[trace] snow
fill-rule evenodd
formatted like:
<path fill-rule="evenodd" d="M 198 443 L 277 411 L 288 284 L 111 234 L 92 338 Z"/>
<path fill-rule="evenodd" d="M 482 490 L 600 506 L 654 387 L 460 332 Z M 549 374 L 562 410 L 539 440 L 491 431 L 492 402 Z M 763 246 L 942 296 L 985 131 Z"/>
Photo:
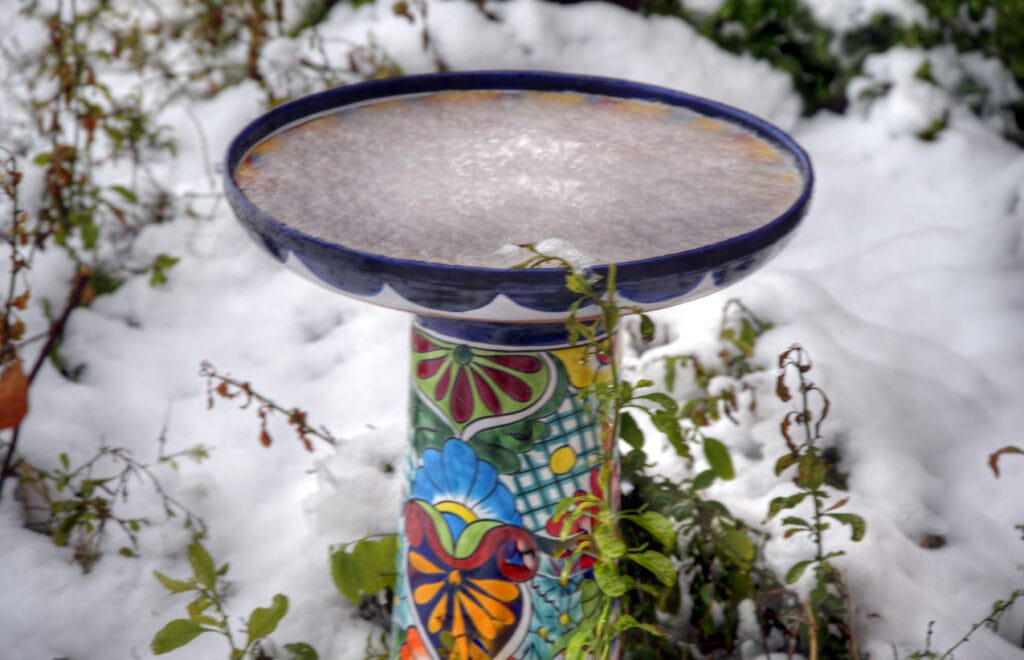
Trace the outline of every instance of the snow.
<path fill-rule="evenodd" d="M 727 292 L 659 313 L 656 318 L 670 345 L 625 359 L 632 373 L 660 374 L 659 355 L 712 351 L 722 303 L 733 296 L 776 325 L 759 343 L 757 358 L 766 365 L 795 341 L 805 346 L 816 363 L 811 375 L 833 401 L 825 432 L 837 439 L 850 480 L 850 510 L 868 519 L 868 535 L 856 545 L 839 532 L 827 541 L 849 554 L 838 561 L 853 589 L 863 650 L 878 659 L 923 648 L 929 621 L 935 621 L 932 648 L 945 649 L 1022 581 L 1021 539 L 1012 526 L 1024 522 L 1024 464 L 1008 455 L 996 480 L 985 463 L 992 450 L 1023 442 L 1024 328 L 1024 151 L 1000 139 L 995 122 L 978 119 L 913 74 L 925 56 L 905 49 L 871 58 L 863 84 L 891 82 L 887 96 L 856 102 L 847 114 L 802 118 L 788 79 L 761 62 L 721 52 L 680 21 L 642 17 L 605 4 L 547 5 L 531 0 L 514 0 L 492 7 L 502 20 L 490 22 L 469 3 L 429 3 L 428 23 L 438 51 L 454 69 L 531 68 L 609 75 L 670 86 L 739 106 L 789 130 L 811 155 L 818 176 L 813 207 L 798 235 L 772 264 Z M 395 529 L 399 482 L 382 467 L 402 460 L 407 377 L 408 316 L 340 297 L 292 275 L 258 250 L 220 203 L 209 221 L 183 217 L 146 229 L 138 245 L 140 264 L 161 251 L 181 258 L 164 288 L 151 289 L 141 277 L 73 314 L 61 353 L 69 367 L 83 366 L 80 380 L 71 383 L 47 365 L 34 386 L 18 449 L 32 463 L 53 467 L 60 452 L 81 463 L 101 445 L 129 447 L 139 460 L 155 463 L 162 434 L 171 453 L 201 443 L 213 448 L 208 461 L 153 468 L 167 490 L 207 521 L 207 544 L 217 562 L 231 562 L 229 607 L 235 621 L 282 591 L 293 604 L 273 639 L 309 642 L 326 658 L 361 658 L 370 628 L 332 586 L 327 565 L 329 545 Z M 0 505 L 0 638 L 16 658 L 146 658 L 151 637 L 166 621 L 183 616 L 186 597 L 166 595 L 151 571 L 185 577 L 188 533 L 162 517 L 157 496 L 140 484 L 132 488 L 131 506 L 154 523 L 140 533 L 138 559 L 117 557 L 122 540 L 112 533 L 103 558 L 87 576 L 71 563 L 70 551 L 22 527 L 22 511 L 9 486 Z M 262 93 L 245 82 L 204 101 L 170 106 L 159 119 L 172 124 L 179 142 L 178 161 L 154 166 L 178 194 L 208 192 L 228 141 L 261 108 Z M 763 520 L 768 500 L 792 488 L 771 472 L 782 443 L 777 431 L 780 403 L 719 434 L 732 447 L 739 477 L 713 492 L 753 524 Z M 319 31 L 335 55 L 372 37 L 408 73 L 430 70 L 419 30 L 381 1 L 358 8 L 340 4 Z M 256 413 L 221 399 L 208 411 L 205 382 L 197 373 L 204 359 L 287 406 L 300 406 L 341 440 L 335 449 L 321 443 L 307 454 L 279 416 L 270 423 L 271 448 L 260 448 Z M 996 632 L 980 630 L 957 658 L 1023 658 L 1024 607 L 1015 609 Z M 30 327 L 45 329 L 41 300 L 62 301 L 70 267 L 53 252 L 40 255 L 31 273 Z M 783 541 L 774 521 L 767 558 L 779 572 L 807 554 L 798 541 Z M 168 657 L 223 657 L 225 644 L 208 634 Z M 929 144 L 914 135 L 949 110 L 951 125 Z M 15 99 L 19 76 L 4 70 L 1 100 Z M 909 12 L 909 1 L 875 0 L 858 6 Z M 984 63 L 963 65 L 1005 87 L 1005 76 Z M 296 57 L 292 46 L 274 43 L 266 64 Z M 814 11 L 844 21 L 834 3 L 818 0 Z M 925 535 L 942 535 L 945 547 L 929 550 L 919 546 Z M 23 138 L 13 129 L 0 129 L 5 141 Z"/>

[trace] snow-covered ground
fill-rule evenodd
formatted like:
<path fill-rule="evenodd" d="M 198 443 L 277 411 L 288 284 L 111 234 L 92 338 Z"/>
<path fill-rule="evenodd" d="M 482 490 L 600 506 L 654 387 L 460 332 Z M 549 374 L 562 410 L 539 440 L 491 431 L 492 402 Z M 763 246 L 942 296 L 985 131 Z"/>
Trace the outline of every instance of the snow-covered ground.
<path fill-rule="evenodd" d="M 489 22 L 471 3 L 429 3 L 430 31 L 438 50 L 453 69 L 531 68 L 608 75 L 669 86 L 738 106 L 784 127 L 810 152 L 818 177 L 813 208 L 796 238 L 772 264 L 727 292 L 655 316 L 672 344 L 626 360 L 634 370 L 659 373 L 658 355 L 710 350 L 725 297 L 737 297 L 776 326 L 760 340 L 757 359 L 766 364 L 792 343 L 800 342 L 816 360 L 813 376 L 834 402 L 825 431 L 837 438 L 850 476 L 849 509 L 867 518 L 865 541 L 852 545 L 840 531 L 828 541 L 849 554 L 838 561 L 852 585 L 863 650 L 876 659 L 923 649 L 928 622 L 934 620 L 933 648 L 946 649 L 990 610 L 992 602 L 1024 584 L 1024 547 L 1014 525 L 1024 522 L 1024 463 L 1007 456 L 997 481 L 985 463 L 995 448 L 1024 442 L 1024 153 L 938 90 L 913 76 L 926 55 L 901 49 L 870 60 L 864 84 L 891 82 L 886 97 L 855 102 L 847 114 L 802 118 L 788 79 L 764 63 L 724 53 L 678 20 L 642 17 L 606 4 L 548 5 L 532 0 L 516 0 L 490 7 L 502 20 Z M 54 466 L 61 451 L 80 464 L 102 444 L 129 447 L 139 460 L 155 461 L 161 434 L 172 452 L 203 442 L 214 450 L 206 462 L 154 467 L 164 486 L 209 523 L 207 546 L 217 560 L 231 562 L 229 609 L 237 619 L 282 591 L 293 604 L 273 639 L 310 642 L 325 659 L 362 657 L 370 628 L 332 586 L 327 563 L 329 545 L 395 529 L 399 504 L 398 480 L 380 469 L 403 454 L 407 371 L 407 316 L 340 297 L 290 274 L 250 243 L 222 203 L 211 220 L 180 219 L 147 229 L 136 247 L 143 255 L 165 252 L 181 258 L 165 288 L 151 289 L 141 277 L 73 313 L 61 354 L 68 365 L 84 367 L 79 381 L 69 382 L 47 365 L 34 386 L 18 449 L 35 465 Z M 185 596 L 168 596 L 151 571 L 186 577 L 188 533 L 175 521 L 164 522 L 156 494 L 139 484 L 126 505 L 155 523 L 141 531 L 137 559 L 118 558 L 116 533 L 93 572 L 83 575 L 67 550 L 22 527 L 22 508 L 7 489 L 0 510 L 0 658 L 148 658 L 150 638 L 166 621 L 184 615 Z M 260 111 L 260 90 L 246 82 L 200 104 L 171 106 L 159 117 L 176 130 L 179 158 L 160 169 L 166 185 L 177 192 L 209 190 L 207 171 L 218 166 L 229 139 Z M 763 416 L 723 435 L 731 443 L 739 477 L 714 491 L 753 524 L 763 519 L 769 499 L 792 488 L 771 473 L 780 445 L 776 420 Z M 343 441 L 307 454 L 280 418 L 271 423 L 274 444 L 261 448 L 256 414 L 221 400 L 208 411 L 205 381 L 197 373 L 205 359 L 286 405 L 298 405 Z M 380 0 L 357 9 L 339 5 L 319 31 L 334 44 L 365 43 L 368 34 L 409 73 L 431 70 L 418 29 Z M 980 630 L 957 658 L 1023 658 L 1024 608 L 1016 608 L 996 632 Z M 43 253 L 30 273 L 34 301 L 62 299 L 68 268 L 59 255 Z M 818 0 L 818 15 L 839 25 L 863 19 L 863 8 L 913 12 L 909 1 L 847 2 L 847 12 Z M 768 560 L 780 572 L 807 553 L 807 547 L 774 535 Z M 208 634 L 170 657 L 224 657 L 224 643 Z M 948 109 L 951 125 L 931 144 L 914 136 Z M 944 52 L 931 55 L 938 76 L 955 56 Z M 944 547 L 924 550 L 920 543 L 929 534 L 946 538 Z M 269 54 L 288 58 L 287 46 L 277 46 Z"/>

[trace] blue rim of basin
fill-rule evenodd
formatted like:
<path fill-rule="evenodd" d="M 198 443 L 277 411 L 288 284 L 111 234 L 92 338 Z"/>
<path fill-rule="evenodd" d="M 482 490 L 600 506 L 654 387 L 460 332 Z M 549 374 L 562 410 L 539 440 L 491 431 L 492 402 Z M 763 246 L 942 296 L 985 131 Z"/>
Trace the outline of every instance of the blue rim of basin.
<path fill-rule="evenodd" d="M 359 251 L 311 236 L 278 222 L 247 199 L 234 180 L 234 172 L 251 149 L 283 128 L 330 111 L 390 97 L 446 91 L 490 90 L 571 92 L 656 102 L 680 107 L 745 128 L 794 157 L 805 186 L 801 194 L 787 211 L 755 230 L 708 246 L 646 259 L 618 263 L 616 293 L 624 304 L 635 304 L 648 311 L 712 293 L 746 276 L 768 261 L 790 237 L 806 213 L 813 188 L 813 173 L 809 157 L 787 133 L 754 115 L 720 103 L 667 88 L 618 79 L 562 73 L 526 71 L 481 71 L 431 74 L 375 80 L 332 89 L 285 103 L 249 123 L 231 143 L 225 160 L 224 175 L 228 200 L 240 222 L 274 257 L 328 287 L 365 300 L 423 315 L 487 321 L 548 321 L 563 317 L 577 296 L 565 288 L 565 271 L 556 268 L 516 269 L 464 266 L 402 259 Z M 599 277 L 607 273 L 607 264 L 591 268 Z"/>

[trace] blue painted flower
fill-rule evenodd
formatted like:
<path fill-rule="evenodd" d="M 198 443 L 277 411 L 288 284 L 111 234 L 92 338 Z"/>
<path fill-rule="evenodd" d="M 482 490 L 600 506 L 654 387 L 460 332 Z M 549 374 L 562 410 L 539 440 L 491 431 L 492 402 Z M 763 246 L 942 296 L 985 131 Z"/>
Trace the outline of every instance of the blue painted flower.
<path fill-rule="evenodd" d="M 516 512 L 514 499 L 506 486 L 499 480 L 497 470 L 489 463 L 478 459 L 473 449 L 465 442 L 452 438 L 445 442 L 441 450 L 427 449 L 423 454 L 423 464 L 416 471 L 411 488 L 411 497 L 430 503 L 443 517 L 449 528 L 453 539 L 458 539 L 467 525 L 478 520 L 491 520 L 517 526 L 522 524 L 520 515 Z"/>

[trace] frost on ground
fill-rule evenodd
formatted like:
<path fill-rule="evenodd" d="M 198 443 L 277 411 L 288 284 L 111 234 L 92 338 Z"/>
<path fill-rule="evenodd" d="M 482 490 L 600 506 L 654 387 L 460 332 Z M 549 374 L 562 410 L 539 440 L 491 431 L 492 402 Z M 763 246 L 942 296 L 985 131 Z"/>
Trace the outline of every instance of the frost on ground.
<path fill-rule="evenodd" d="M 429 24 L 436 47 L 454 69 L 535 68 L 617 76 L 670 86 L 739 106 L 789 129 L 814 160 L 818 179 L 812 211 L 797 236 L 773 264 L 728 292 L 776 324 L 760 343 L 758 357 L 765 365 L 793 342 L 803 343 L 815 360 L 816 380 L 834 401 L 830 424 L 850 476 L 850 506 L 868 520 L 868 537 L 859 545 L 834 537 L 855 598 L 863 649 L 878 659 L 922 648 L 929 621 L 934 620 L 933 648 L 946 648 L 989 611 L 992 602 L 1022 583 L 1021 542 L 1012 525 L 1024 522 L 1024 465 L 1008 457 L 998 481 L 985 465 L 989 452 L 1021 441 L 1024 424 L 1024 285 L 1024 154 L 940 91 L 913 77 L 924 54 L 899 50 L 869 61 L 862 84 L 892 83 L 887 96 L 856 102 L 846 115 L 802 119 L 787 78 L 760 62 L 723 53 L 677 20 L 641 17 L 604 4 L 551 6 L 528 0 L 493 7 L 502 20 L 489 21 L 469 3 L 430 3 Z M 236 620 L 282 591 L 293 603 L 274 640 L 309 642 L 326 658 L 362 658 L 369 629 L 332 586 L 327 567 L 328 546 L 395 528 L 398 481 L 386 471 L 403 455 L 408 317 L 334 295 L 286 272 L 251 244 L 222 203 L 208 222 L 182 218 L 146 229 L 136 249 L 181 257 L 166 286 L 154 291 L 141 277 L 73 314 L 61 356 L 82 375 L 72 383 L 47 366 L 35 386 L 19 449 L 35 464 L 54 465 L 60 452 L 81 463 L 101 445 L 129 447 L 140 460 L 155 461 L 161 435 L 173 452 L 202 442 L 213 449 L 209 461 L 156 467 L 164 486 L 210 525 L 207 545 L 217 560 L 231 562 L 229 608 Z M 146 658 L 152 633 L 184 612 L 184 599 L 166 595 L 151 573 L 185 576 L 188 533 L 163 517 L 156 495 L 141 485 L 132 491 L 131 506 L 154 524 L 141 530 L 138 559 L 118 558 L 116 538 L 92 572 L 85 576 L 51 540 L 22 528 L 21 509 L 8 490 L 0 507 L 0 635 L 11 658 Z M 260 110 L 260 91 L 247 82 L 200 103 L 163 110 L 179 141 L 178 160 L 162 169 L 177 191 L 205 189 L 229 139 Z M 732 446 L 739 478 L 715 492 L 752 523 L 762 520 L 768 499 L 788 489 L 771 471 L 780 450 L 776 419 L 765 413 L 720 436 Z M 299 405 L 342 440 L 306 453 L 280 418 L 271 422 L 272 446 L 261 448 L 257 416 L 220 399 L 210 411 L 200 361 L 245 380 L 285 405 Z M 340 4 L 319 31 L 333 43 L 365 43 L 367 34 L 409 73 L 430 70 L 418 28 L 379 2 L 356 9 Z M 657 372 L 657 354 L 710 351 L 724 297 L 714 296 L 656 316 L 671 344 L 629 360 L 633 369 Z M 1023 658 L 1024 611 L 1018 609 L 994 632 L 982 629 L 957 658 Z M 35 300 L 58 297 L 70 270 L 57 254 L 43 254 L 30 273 Z M 779 571 L 807 552 L 799 544 L 775 540 L 768 553 Z M 171 657 L 221 657 L 224 643 L 207 635 Z M 951 124 L 930 144 L 914 136 L 948 110 Z M 283 44 L 268 52 L 266 65 L 296 57 Z M 923 549 L 923 539 L 942 536 L 943 548 Z M 893 0 L 869 5 L 904 11 L 906 3 Z M 16 85 L 16 76 L 5 70 L 5 86 Z"/>

